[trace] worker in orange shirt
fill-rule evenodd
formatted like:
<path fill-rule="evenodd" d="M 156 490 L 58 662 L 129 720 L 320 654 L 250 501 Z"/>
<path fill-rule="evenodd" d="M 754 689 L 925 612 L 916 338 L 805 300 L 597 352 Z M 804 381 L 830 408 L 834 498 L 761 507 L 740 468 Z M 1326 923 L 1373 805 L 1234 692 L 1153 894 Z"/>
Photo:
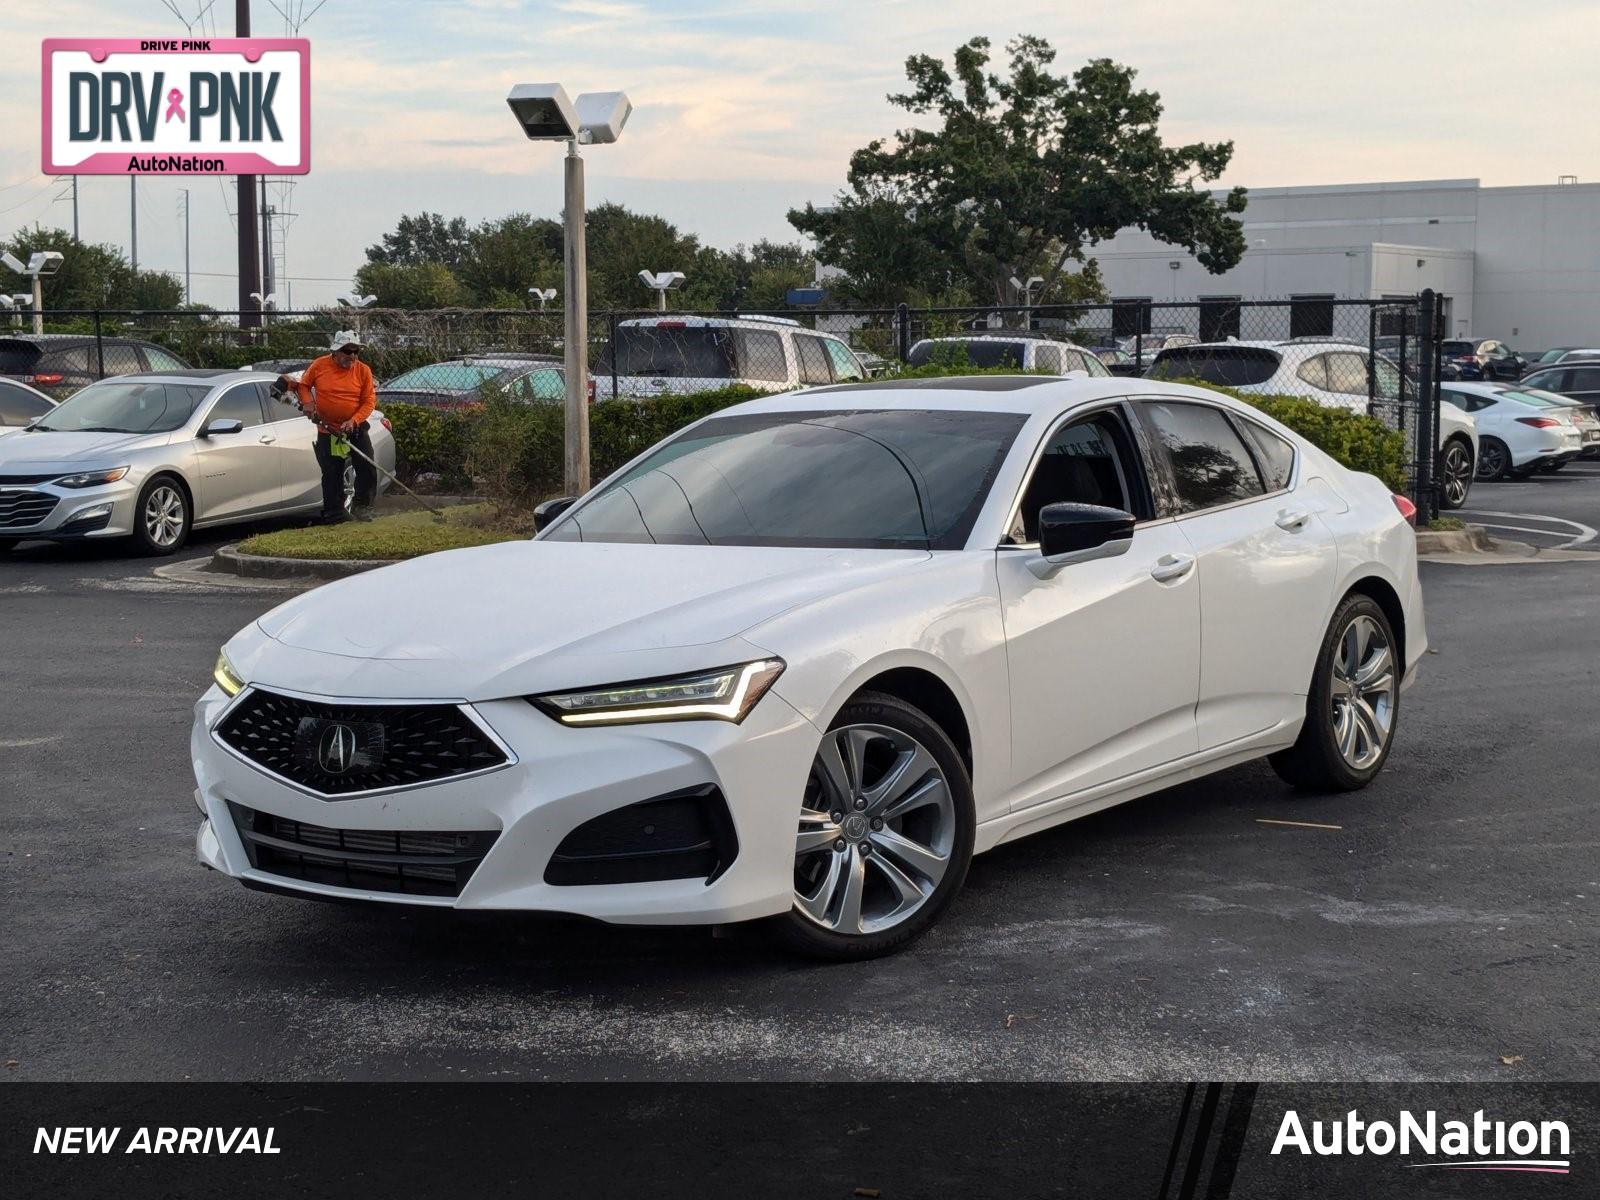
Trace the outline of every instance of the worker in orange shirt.
<path fill-rule="evenodd" d="M 344 485 L 346 464 L 354 459 L 355 485 L 353 516 L 360 520 L 369 520 L 376 489 L 376 472 L 368 460 L 374 456 L 367 423 L 376 403 L 375 382 L 370 368 L 359 359 L 363 343 L 354 331 L 340 331 L 333 337 L 329 353 L 314 360 L 297 379 L 280 375 L 280 385 L 296 390 L 301 411 L 319 427 L 314 451 L 321 471 L 322 491 L 322 521 L 333 524 L 346 520 Z M 345 440 L 360 451 L 362 455 L 340 454 L 336 438 Z"/>

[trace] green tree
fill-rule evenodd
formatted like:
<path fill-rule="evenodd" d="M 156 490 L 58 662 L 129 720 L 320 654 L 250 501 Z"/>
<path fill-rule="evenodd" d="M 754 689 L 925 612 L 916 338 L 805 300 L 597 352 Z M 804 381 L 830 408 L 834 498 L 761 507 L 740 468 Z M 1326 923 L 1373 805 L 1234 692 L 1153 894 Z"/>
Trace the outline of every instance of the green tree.
<path fill-rule="evenodd" d="M 421 309 L 451 307 L 463 303 L 463 291 L 461 285 L 449 268 L 437 262 L 427 261 L 414 265 L 397 265 L 370 261 L 358 270 L 355 282 L 361 292 L 376 296 L 378 307 Z"/>
<path fill-rule="evenodd" d="M 25 262 L 34 251 L 56 250 L 64 256 L 60 271 L 42 279 L 43 304 L 47 310 L 96 309 L 171 309 L 181 306 L 183 298 L 182 282 L 174 275 L 163 272 L 140 271 L 136 274 L 117 246 L 79 242 L 64 230 L 38 226 L 20 231 L 0 247 Z M 29 290 L 32 281 L 0 269 L 0 292 L 13 293 Z"/>
<path fill-rule="evenodd" d="M 954 53 L 954 73 L 932 55 L 912 55 L 905 66 L 912 89 L 889 100 L 912 114 L 937 118 L 935 128 L 899 130 L 891 144 L 877 139 L 851 156 L 847 188 L 830 208 L 793 210 L 790 223 L 816 240 L 821 260 L 844 271 L 860 299 L 887 303 L 895 288 L 936 292 L 958 286 L 963 275 L 1001 304 L 1017 300 L 1009 279 L 1041 275 L 1047 300 L 1079 299 L 1099 289 L 1089 268 L 1087 247 L 1133 225 L 1192 253 L 1208 270 L 1219 274 L 1238 263 L 1246 246 L 1240 223 L 1230 215 L 1244 211 L 1245 192 L 1237 187 L 1219 202 L 1194 184 L 1217 180 L 1232 158 L 1232 142 L 1165 145 L 1157 128 L 1163 108 L 1156 92 L 1134 89 L 1134 70 L 1105 59 L 1092 60 L 1069 76 L 1049 72 L 1056 51 L 1040 37 L 1023 36 L 1008 43 L 1009 75 L 990 72 L 990 41 L 975 37 Z"/>
<path fill-rule="evenodd" d="M 425 211 L 416 216 L 402 215 L 394 232 L 382 235 L 379 244 L 367 247 L 366 255 L 369 262 L 400 266 L 418 266 L 428 262 L 439 263 L 453 270 L 459 267 L 468 253 L 469 232 L 465 218 L 457 217 L 446 220 L 442 215 Z"/>
<path fill-rule="evenodd" d="M 558 221 L 517 213 L 495 220 L 487 220 L 472 229 L 468 237 L 468 251 L 454 271 L 470 303 L 482 307 L 526 307 L 528 287 L 562 287 L 562 229 Z"/>

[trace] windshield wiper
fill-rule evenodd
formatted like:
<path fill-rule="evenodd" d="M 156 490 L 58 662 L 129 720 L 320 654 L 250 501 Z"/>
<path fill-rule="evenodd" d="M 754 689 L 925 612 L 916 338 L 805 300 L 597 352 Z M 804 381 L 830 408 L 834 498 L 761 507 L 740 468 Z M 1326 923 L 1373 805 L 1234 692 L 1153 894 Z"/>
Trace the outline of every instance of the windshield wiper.
<path fill-rule="evenodd" d="M 87 426 L 72 430 L 66 430 L 50 429 L 50 431 L 75 432 L 103 432 L 130 433 L 134 431 L 111 427 Z"/>

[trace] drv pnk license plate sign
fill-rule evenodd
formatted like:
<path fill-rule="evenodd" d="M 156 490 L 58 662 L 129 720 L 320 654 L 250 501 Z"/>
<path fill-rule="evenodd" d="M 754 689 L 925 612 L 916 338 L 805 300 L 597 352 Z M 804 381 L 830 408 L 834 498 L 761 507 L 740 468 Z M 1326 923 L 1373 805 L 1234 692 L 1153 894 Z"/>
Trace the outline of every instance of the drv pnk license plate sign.
<path fill-rule="evenodd" d="M 305 174 L 310 170 L 310 89 L 308 39 L 70 39 L 45 39 L 42 49 L 43 174 L 98 174 L 102 175 Z"/>

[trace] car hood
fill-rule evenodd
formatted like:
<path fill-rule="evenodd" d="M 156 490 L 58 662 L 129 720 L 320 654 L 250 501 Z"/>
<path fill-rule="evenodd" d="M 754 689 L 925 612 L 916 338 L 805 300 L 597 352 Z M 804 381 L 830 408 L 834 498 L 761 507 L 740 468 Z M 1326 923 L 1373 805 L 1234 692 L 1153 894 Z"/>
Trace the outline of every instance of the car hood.
<path fill-rule="evenodd" d="M 745 642 L 738 635 L 764 620 L 825 595 L 864 586 L 932 557 L 925 551 L 865 551 L 524 541 L 437 554 L 350 578 L 302 595 L 260 618 L 256 626 L 265 639 L 245 633 L 228 646 L 235 665 L 250 682 L 316 694 L 481 700 L 545 690 L 651 677 L 731 663 L 774 651 Z"/>
<path fill-rule="evenodd" d="M 168 444 L 172 433 L 146 434 L 36 431 L 20 430 L 0 443 L 0 469 L 68 466 L 121 465 L 108 461 L 120 455 Z"/>

